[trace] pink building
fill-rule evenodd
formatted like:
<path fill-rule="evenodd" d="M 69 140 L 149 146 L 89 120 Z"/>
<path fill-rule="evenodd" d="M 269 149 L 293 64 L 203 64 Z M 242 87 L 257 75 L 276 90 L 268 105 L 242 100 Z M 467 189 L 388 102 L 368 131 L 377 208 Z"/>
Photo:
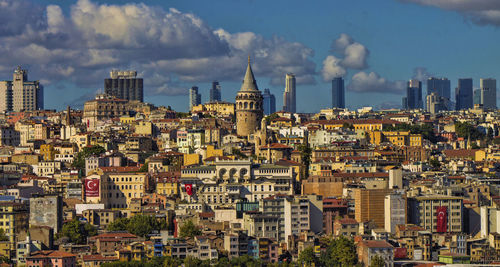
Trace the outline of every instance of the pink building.
<path fill-rule="evenodd" d="M 77 255 L 61 251 L 49 250 L 43 250 L 41 251 L 36 251 L 26 258 L 26 266 L 35 266 L 44 267 L 48 266 L 67 267 L 77 267 L 76 260 L 76 256 Z"/>

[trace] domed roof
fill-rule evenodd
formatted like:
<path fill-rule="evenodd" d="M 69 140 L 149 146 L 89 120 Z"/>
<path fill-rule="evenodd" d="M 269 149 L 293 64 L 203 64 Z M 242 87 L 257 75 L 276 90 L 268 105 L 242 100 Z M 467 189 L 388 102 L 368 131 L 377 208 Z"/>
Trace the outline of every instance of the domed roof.
<path fill-rule="evenodd" d="M 250 63 L 250 55 L 248 58 L 248 62 L 247 69 L 245 75 L 240 91 L 259 91 L 256 82 Z"/>

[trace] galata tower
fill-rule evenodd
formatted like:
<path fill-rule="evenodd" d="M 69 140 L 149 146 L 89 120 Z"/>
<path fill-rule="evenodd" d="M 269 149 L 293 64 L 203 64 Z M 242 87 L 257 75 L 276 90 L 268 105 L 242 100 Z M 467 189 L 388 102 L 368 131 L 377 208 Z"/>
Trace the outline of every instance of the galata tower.
<path fill-rule="evenodd" d="M 248 57 L 248 63 L 246 73 L 241 88 L 236 96 L 236 118 L 237 136 L 248 136 L 254 133 L 258 127 L 263 116 L 263 98 L 261 93 L 258 88 L 250 63 L 250 57 Z"/>

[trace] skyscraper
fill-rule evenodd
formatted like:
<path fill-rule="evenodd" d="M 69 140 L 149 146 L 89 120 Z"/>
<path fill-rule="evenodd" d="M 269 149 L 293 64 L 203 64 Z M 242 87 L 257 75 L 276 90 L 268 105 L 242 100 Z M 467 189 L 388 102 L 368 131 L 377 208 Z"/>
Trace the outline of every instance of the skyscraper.
<path fill-rule="evenodd" d="M 193 107 L 198 105 L 201 104 L 201 94 L 198 93 L 198 88 L 197 86 L 193 86 L 193 87 L 189 89 L 189 109 L 190 111 Z"/>
<path fill-rule="evenodd" d="M 344 82 L 343 78 L 339 77 L 338 78 L 334 78 L 332 81 L 332 107 L 335 108 L 345 108 L 345 93 Z"/>
<path fill-rule="evenodd" d="M 131 100 L 137 100 L 143 102 L 143 78 L 137 78 L 137 71 L 126 71 L 112 70 L 110 73 L 110 78 L 106 78 L 104 81 L 104 89 L 106 94 L 113 96 L 120 99 Z"/>
<path fill-rule="evenodd" d="M 218 81 L 213 81 L 212 84 L 212 86 L 210 90 L 210 97 L 209 102 L 220 102 L 221 100 L 221 87 Z"/>
<path fill-rule="evenodd" d="M 497 98 L 496 89 L 496 79 L 488 78 L 486 79 L 480 79 L 481 99 L 481 103 L 485 109 L 496 109 L 497 107 L 497 103 L 496 96 Z"/>
<path fill-rule="evenodd" d="M 0 81 L 0 111 L 30 111 L 43 109 L 44 104 L 43 93 L 43 86 L 37 81 L 28 81 L 28 72 L 18 67 L 14 72 L 12 81 Z"/>
<path fill-rule="evenodd" d="M 286 82 L 285 91 L 283 97 L 283 110 L 286 112 L 295 113 L 296 111 L 296 82 L 295 75 L 291 73 L 287 73 L 289 74 L 286 74 Z"/>
<path fill-rule="evenodd" d="M 422 98 L 422 86 L 420 81 L 414 79 L 407 81 L 407 88 L 406 105 L 406 109 L 415 109 L 422 108 L 423 103 Z"/>
<path fill-rule="evenodd" d="M 263 111 L 265 115 L 269 115 L 276 112 L 276 100 L 274 94 L 271 94 L 269 89 L 264 89 L 263 98 Z"/>
<path fill-rule="evenodd" d="M 456 110 L 468 109 L 473 107 L 473 82 L 472 78 L 462 78 L 458 80 L 458 87 L 457 87 L 455 92 L 456 106 Z"/>
<path fill-rule="evenodd" d="M 431 93 L 435 93 L 439 96 L 448 99 L 449 101 L 451 96 L 450 81 L 446 78 L 442 78 L 430 77 L 427 81 L 427 95 L 430 95 Z"/>
<path fill-rule="evenodd" d="M 477 88 L 473 90 L 473 105 L 480 105 L 481 103 L 481 89 L 479 88 Z"/>
<path fill-rule="evenodd" d="M 430 93 L 432 94 L 427 95 L 426 100 L 426 110 L 432 114 L 436 114 L 440 111 L 447 110 L 445 104 L 446 101 L 444 97 L 440 96 L 435 92 Z"/>

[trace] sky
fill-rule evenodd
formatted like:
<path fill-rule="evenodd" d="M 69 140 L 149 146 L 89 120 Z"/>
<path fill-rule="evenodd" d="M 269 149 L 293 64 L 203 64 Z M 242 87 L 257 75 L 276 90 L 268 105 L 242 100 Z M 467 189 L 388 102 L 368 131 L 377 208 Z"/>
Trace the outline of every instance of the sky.
<path fill-rule="evenodd" d="M 198 0 L 101 1 L 91 0 L 0 0 L 0 80 L 11 80 L 14 69 L 19 65 L 28 70 L 29 80 L 40 80 L 45 89 L 45 108 L 61 110 L 69 105 L 77 109 L 103 89 L 103 82 L 112 69 L 134 69 L 144 80 L 144 101 L 159 105 L 169 106 L 179 111 L 188 111 L 188 89 L 193 85 L 199 86 L 203 102 L 208 101 L 210 83 L 216 79 L 221 84 L 223 100 L 233 102 L 244 75 L 248 54 L 252 59 L 252 65 L 259 89 L 269 88 L 276 97 L 276 107 L 281 108 L 286 73 L 295 73 L 297 80 L 297 112 L 313 113 L 331 106 L 331 79 L 344 76 L 346 88 L 346 106 L 352 109 L 370 105 L 376 109 L 400 107 L 407 80 L 413 78 L 424 80 L 431 76 L 450 78 L 453 94 L 458 78 L 474 78 L 474 87 L 479 87 L 479 78 L 499 78 L 500 60 L 500 0 L 360 0 L 342 1 L 320 0 L 313 1 L 277 0 Z"/>

